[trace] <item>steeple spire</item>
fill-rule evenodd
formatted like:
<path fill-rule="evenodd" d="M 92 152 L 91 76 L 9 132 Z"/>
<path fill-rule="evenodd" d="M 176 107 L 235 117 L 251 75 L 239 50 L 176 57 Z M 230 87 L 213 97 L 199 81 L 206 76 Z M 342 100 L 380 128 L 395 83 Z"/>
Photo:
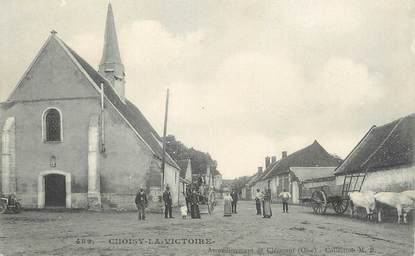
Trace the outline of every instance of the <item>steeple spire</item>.
<path fill-rule="evenodd" d="M 125 79 L 124 67 L 121 61 L 120 53 L 118 43 L 113 13 L 111 3 L 109 3 L 108 6 L 106 22 L 104 40 L 104 44 L 103 53 L 99 67 L 99 72 L 109 80 L 122 100 L 124 100 L 124 89 Z"/>

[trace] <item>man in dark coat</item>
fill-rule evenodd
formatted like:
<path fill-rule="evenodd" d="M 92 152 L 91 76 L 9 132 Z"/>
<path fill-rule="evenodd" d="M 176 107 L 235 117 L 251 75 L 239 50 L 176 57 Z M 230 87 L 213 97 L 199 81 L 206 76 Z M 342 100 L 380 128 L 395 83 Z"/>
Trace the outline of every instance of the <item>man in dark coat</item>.
<path fill-rule="evenodd" d="M 230 195 L 232 199 L 232 213 L 236 213 L 235 214 L 237 213 L 236 208 L 237 208 L 238 194 L 236 191 L 232 191 Z"/>
<path fill-rule="evenodd" d="M 172 213 L 172 196 L 169 190 L 169 186 L 166 186 L 166 188 L 163 194 L 163 199 L 165 206 L 165 218 L 173 218 Z"/>
<path fill-rule="evenodd" d="M 138 211 L 138 220 L 145 220 L 145 209 L 147 205 L 147 197 L 142 187 L 140 187 L 140 188 L 136 195 L 135 199 L 135 203 L 137 207 Z"/>

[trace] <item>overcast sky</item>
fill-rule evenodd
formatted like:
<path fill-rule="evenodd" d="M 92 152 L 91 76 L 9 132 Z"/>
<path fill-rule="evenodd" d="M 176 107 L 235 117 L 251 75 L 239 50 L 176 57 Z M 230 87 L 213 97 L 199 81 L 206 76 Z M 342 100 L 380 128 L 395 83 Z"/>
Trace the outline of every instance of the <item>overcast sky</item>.
<path fill-rule="evenodd" d="M 126 96 L 138 106 L 158 131 L 162 131 L 164 99 L 166 87 L 171 89 L 169 125 L 168 132 L 174 135 L 185 144 L 210 153 L 218 161 L 219 169 L 226 178 L 253 174 L 264 161 L 266 155 L 281 157 L 281 151 L 286 150 L 291 153 L 310 144 L 316 139 L 329 152 L 345 157 L 373 123 L 380 125 L 414 112 L 415 30 L 415 1 L 312 0 L 200 1 L 112 0 L 121 53 L 127 76 Z M 94 66 L 98 66 L 102 51 L 107 1 L 103 0 L 2 0 L 0 4 L 0 101 L 5 100 L 52 30 L 58 30 L 58 36 Z"/>

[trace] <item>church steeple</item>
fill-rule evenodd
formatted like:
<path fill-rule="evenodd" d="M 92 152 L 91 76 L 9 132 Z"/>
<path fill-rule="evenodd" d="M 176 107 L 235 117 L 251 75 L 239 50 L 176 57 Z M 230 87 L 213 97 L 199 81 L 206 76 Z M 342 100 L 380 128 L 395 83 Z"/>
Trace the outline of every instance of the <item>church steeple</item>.
<path fill-rule="evenodd" d="M 111 4 L 109 2 L 108 6 L 106 22 L 104 40 L 104 45 L 102 58 L 99 67 L 99 72 L 110 81 L 115 90 L 122 100 L 124 101 L 125 79 L 124 67 L 121 60 L 116 31 L 113 13 Z"/>

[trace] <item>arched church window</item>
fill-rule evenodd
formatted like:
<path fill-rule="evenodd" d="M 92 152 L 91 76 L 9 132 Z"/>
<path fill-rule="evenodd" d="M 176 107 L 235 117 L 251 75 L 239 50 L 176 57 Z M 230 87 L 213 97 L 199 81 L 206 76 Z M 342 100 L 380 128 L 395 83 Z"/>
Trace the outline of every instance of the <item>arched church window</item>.
<path fill-rule="evenodd" d="M 48 109 L 44 116 L 44 137 L 45 141 L 49 141 L 52 142 L 56 141 L 60 141 L 62 140 L 61 131 L 62 127 L 61 126 L 61 117 L 60 112 L 56 109 Z"/>

